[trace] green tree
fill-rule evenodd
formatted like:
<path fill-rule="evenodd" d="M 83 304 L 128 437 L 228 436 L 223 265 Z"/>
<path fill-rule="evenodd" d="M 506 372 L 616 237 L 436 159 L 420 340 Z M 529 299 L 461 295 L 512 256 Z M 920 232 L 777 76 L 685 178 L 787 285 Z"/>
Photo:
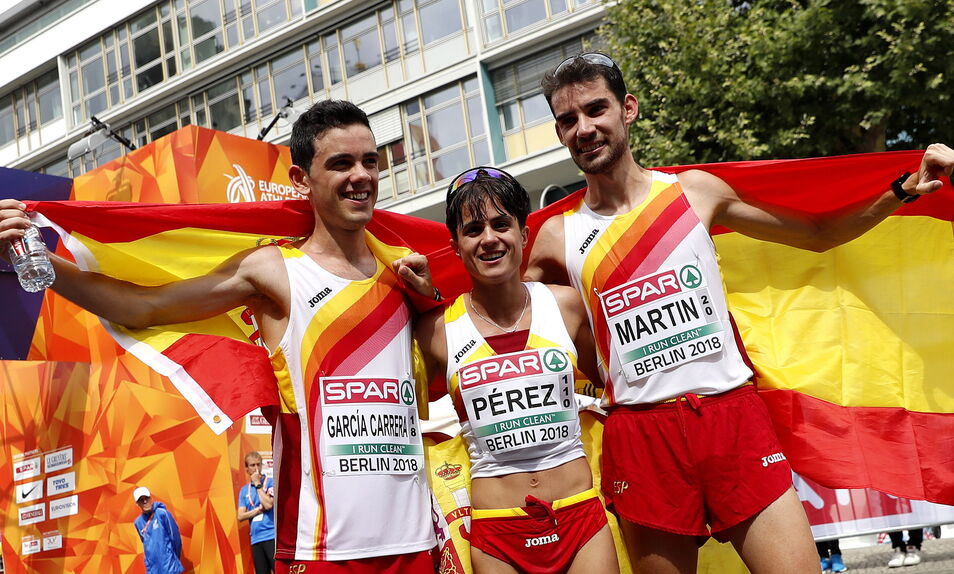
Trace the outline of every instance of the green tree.
<path fill-rule="evenodd" d="M 817 156 L 896 149 L 922 148 L 934 141 L 954 142 L 954 0 L 753 0 L 749 2 L 724 0 L 622 0 L 608 9 L 607 23 L 598 31 L 605 48 L 622 67 L 629 89 L 640 101 L 640 116 L 631 132 L 631 142 L 641 163 L 652 165 Z"/>

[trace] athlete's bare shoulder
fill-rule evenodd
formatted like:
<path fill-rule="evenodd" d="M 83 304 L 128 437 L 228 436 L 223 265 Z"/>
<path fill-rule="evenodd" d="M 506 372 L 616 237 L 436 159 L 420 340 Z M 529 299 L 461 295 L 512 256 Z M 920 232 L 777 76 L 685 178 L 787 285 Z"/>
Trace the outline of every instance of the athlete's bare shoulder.
<path fill-rule="evenodd" d="M 444 307 L 439 307 L 429 311 L 418 317 L 415 321 L 415 336 L 425 356 L 427 363 L 436 362 L 439 367 L 444 367 L 447 361 L 446 338 L 444 327 Z"/>
<path fill-rule="evenodd" d="M 563 216 L 556 214 L 545 221 L 541 226 L 530 251 L 527 257 L 527 265 L 524 275 L 525 280 L 568 285 L 569 281 L 566 269 L 564 248 L 565 242 L 565 234 Z"/>

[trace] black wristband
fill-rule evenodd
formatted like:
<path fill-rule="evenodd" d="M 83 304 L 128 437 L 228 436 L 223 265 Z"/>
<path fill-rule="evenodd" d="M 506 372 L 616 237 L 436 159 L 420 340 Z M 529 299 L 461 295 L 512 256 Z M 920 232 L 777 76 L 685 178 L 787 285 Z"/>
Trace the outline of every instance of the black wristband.
<path fill-rule="evenodd" d="M 253 488 L 257 489 L 261 489 L 263 486 L 263 484 L 261 483 L 257 484 L 252 484 Z"/>
<path fill-rule="evenodd" d="M 915 201 L 921 196 L 917 194 L 909 194 L 903 189 L 903 185 L 910 176 L 911 172 L 906 172 L 891 183 L 891 189 L 897 198 L 903 203 L 910 203 Z"/>
<path fill-rule="evenodd" d="M 433 287 L 434 291 L 434 294 L 432 299 L 437 302 L 439 302 L 443 301 L 443 298 L 441 294 L 436 286 Z"/>

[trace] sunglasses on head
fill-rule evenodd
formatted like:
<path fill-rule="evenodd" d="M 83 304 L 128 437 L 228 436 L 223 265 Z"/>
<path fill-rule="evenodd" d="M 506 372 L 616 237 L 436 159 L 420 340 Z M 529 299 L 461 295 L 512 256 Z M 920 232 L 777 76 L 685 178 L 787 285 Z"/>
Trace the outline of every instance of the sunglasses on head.
<path fill-rule="evenodd" d="M 560 74 L 565 67 L 578 59 L 582 59 L 592 64 L 604 66 L 610 68 L 619 69 L 616 63 L 607 55 L 597 52 L 590 52 L 568 57 L 556 67 L 554 74 Z"/>
<path fill-rule="evenodd" d="M 479 176 L 483 175 L 493 179 L 504 179 L 514 181 L 514 179 L 510 174 L 492 167 L 480 166 L 464 171 L 452 180 L 447 189 L 446 202 L 449 204 L 463 185 L 476 180 Z"/>

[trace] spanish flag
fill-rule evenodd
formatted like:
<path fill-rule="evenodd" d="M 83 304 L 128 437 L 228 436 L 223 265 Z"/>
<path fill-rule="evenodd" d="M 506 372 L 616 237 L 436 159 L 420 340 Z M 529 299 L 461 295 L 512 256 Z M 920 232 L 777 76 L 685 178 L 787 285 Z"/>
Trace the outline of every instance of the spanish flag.
<path fill-rule="evenodd" d="M 905 206 L 861 238 L 822 254 L 748 239 L 727 229 L 713 230 L 733 314 L 758 377 L 758 388 L 772 413 L 787 456 L 798 473 L 833 488 L 873 488 L 905 497 L 954 505 L 954 383 L 950 378 L 954 370 L 954 194 L 947 183 L 941 191 Z M 41 202 L 30 206 L 57 226 L 65 243 L 81 266 L 136 282 L 154 285 L 207 272 L 232 254 L 264 242 L 305 235 L 311 230 L 311 216 L 307 202 L 284 202 L 190 205 Z M 208 423 L 219 431 L 253 407 L 276 403 L 273 385 L 257 385 L 251 394 L 248 377 L 273 377 L 264 349 L 254 346 L 255 330 L 247 314 L 238 308 L 227 316 L 200 322 L 134 332 L 110 325 L 115 339 L 156 370 L 170 377 Z M 904 171 L 916 171 L 922 152 L 896 152 L 815 159 L 728 163 L 660 169 L 676 172 L 698 167 L 725 179 L 744 199 L 825 218 L 882 193 Z M 468 280 L 449 248 L 443 225 L 379 210 L 367 231 L 381 243 L 428 254 L 436 283 L 448 299 L 467 289 Z M 174 176 L 154 158 L 98 176 L 103 185 L 133 176 L 150 181 L 217 181 L 222 179 L 222 167 L 197 168 L 198 177 L 181 172 L 184 161 L 178 159 Z M 221 141 L 233 137 L 190 128 L 194 144 L 167 147 L 201 161 L 221 156 L 221 166 L 239 161 Z M 530 216 L 531 231 L 579 197 L 571 197 Z M 209 399 L 209 385 L 230 388 L 235 397 L 220 411 Z M 128 199 L 143 201 L 144 196 L 131 193 Z"/>

